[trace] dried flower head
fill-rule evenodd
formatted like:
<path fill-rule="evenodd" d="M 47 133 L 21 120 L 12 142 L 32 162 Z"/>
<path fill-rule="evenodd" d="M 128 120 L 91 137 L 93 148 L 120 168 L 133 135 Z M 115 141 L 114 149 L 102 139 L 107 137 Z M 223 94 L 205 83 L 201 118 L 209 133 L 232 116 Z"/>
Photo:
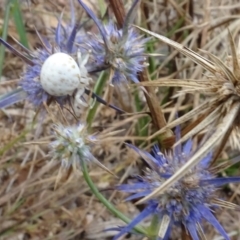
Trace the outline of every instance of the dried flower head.
<path fill-rule="evenodd" d="M 97 137 L 93 135 L 89 135 L 87 131 L 87 127 L 83 124 L 80 124 L 72 126 L 54 125 L 53 129 L 54 129 L 55 140 L 50 143 L 51 151 L 50 155 L 51 155 L 56 159 L 61 159 L 61 163 L 63 167 L 73 167 L 75 170 L 78 165 L 81 165 L 82 161 L 92 162 L 96 164 L 103 169 L 112 174 L 114 174 L 96 159 L 91 152 L 91 146 L 97 143 L 98 141 Z"/>
<path fill-rule="evenodd" d="M 165 37 L 141 28 L 144 31 L 152 35 L 175 48 L 180 52 L 190 58 L 205 69 L 210 73 L 207 80 L 182 79 L 162 79 L 149 83 L 144 83 L 141 85 L 162 86 L 176 86 L 184 88 L 183 93 L 199 93 L 203 94 L 208 98 L 201 105 L 169 124 L 166 128 L 171 128 L 176 126 L 197 116 L 199 117 L 195 122 L 200 123 L 183 137 L 180 141 L 185 141 L 200 131 L 206 129 L 207 126 L 211 130 L 213 125 L 216 128 L 215 141 L 212 142 L 212 147 L 221 142 L 221 149 L 222 149 L 233 130 L 239 132 L 240 124 L 238 118 L 240 115 L 240 106 L 239 102 L 240 98 L 240 89 L 239 85 L 240 73 L 240 44 L 237 50 L 230 32 L 229 34 L 229 38 L 232 54 L 225 63 L 212 54 L 204 52 L 209 55 L 211 61 L 201 56 L 197 53 L 180 44 Z M 231 147 L 240 149 L 239 141 L 233 137 Z M 154 135 L 154 136 L 166 130 L 167 129 L 163 129 Z"/>
<path fill-rule="evenodd" d="M 133 14 L 139 0 L 135 0 L 133 4 L 126 17 L 124 25 L 122 29 L 117 29 L 117 27 L 112 21 L 107 24 L 102 24 L 100 21 L 88 7 L 80 0 L 78 0 L 81 5 L 86 11 L 94 21 L 99 29 L 100 35 L 96 35 L 89 33 L 89 41 L 87 42 L 88 48 L 90 47 L 93 60 L 98 66 L 109 66 L 112 72 L 112 83 L 126 83 L 128 79 L 134 82 L 138 82 L 137 76 L 138 72 L 140 72 L 147 66 L 146 59 L 146 54 L 144 54 L 145 44 L 148 40 L 139 35 L 133 27 L 129 25 L 131 23 Z"/>
<path fill-rule="evenodd" d="M 124 234 L 130 231 L 137 224 L 150 215 L 156 215 L 159 219 L 159 225 L 158 238 L 165 240 L 169 238 L 170 231 L 173 226 L 182 224 L 193 240 L 198 240 L 200 236 L 205 236 L 202 227 L 202 222 L 205 220 L 211 224 L 225 239 L 230 239 L 225 231 L 215 217 L 212 211 L 218 207 L 239 208 L 238 206 L 218 198 L 216 191 L 218 187 L 231 182 L 240 182 L 240 177 L 226 178 L 216 178 L 212 172 L 208 170 L 211 154 L 208 154 L 199 164 L 188 171 L 183 178 L 177 181 L 163 193 L 156 196 L 147 201 L 144 209 L 131 223 L 121 230 L 119 234 L 113 239 L 117 239 Z M 147 196 L 171 177 L 182 165 L 186 163 L 191 156 L 192 141 L 190 139 L 182 148 L 179 146 L 175 147 L 174 151 L 165 155 L 159 151 L 159 149 L 156 145 L 153 151 L 153 155 L 141 150 L 134 146 L 128 145 L 133 149 L 146 161 L 150 168 L 146 171 L 144 176 L 136 176 L 134 182 L 127 184 L 119 185 L 117 189 L 131 194 L 126 200 L 132 200 Z"/>
<path fill-rule="evenodd" d="M 82 124 L 78 124 L 80 125 L 66 127 L 62 125 L 54 125 L 54 131 L 56 140 L 53 141 L 50 145 L 52 149 L 51 154 L 57 158 L 60 158 L 63 166 L 68 167 L 72 165 L 76 166 L 76 162 L 80 162 L 80 159 L 86 161 L 84 160 L 90 161 L 95 159 L 91 153 L 89 144 L 97 140 L 93 136 L 89 136 L 87 132 L 87 128 Z"/>
<path fill-rule="evenodd" d="M 175 48 L 181 53 L 190 58 L 209 72 L 208 80 L 180 79 L 162 79 L 146 83 L 140 83 L 145 86 L 171 86 L 184 88 L 183 94 L 187 93 L 201 93 L 208 96 L 207 100 L 197 107 L 172 122 L 165 127 L 155 133 L 150 137 L 154 137 L 164 132 L 168 129 L 179 125 L 197 116 L 197 118 L 192 124 L 191 130 L 186 133 L 179 141 L 181 142 L 185 141 L 202 130 L 207 130 L 209 134 L 204 144 L 199 149 L 197 153 L 192 156 L 186 164 L 179 169 L 176 173 L 157 189 L 148 196 L 142 199 L 138 203 L 143 202 L 163 192 L 180 179 L 187 173 L 188 169 L 198 164 L 198 163 L 208 152 L 213 150 L 217 145 L 218 147 L 214 154 L 214 159 L 215 161 L 226 144 L 228 139 L 232 139 L 232 148 L 236 147 L 240 150 L 240 145 L 238 139 L 235 137 L 239 135 L 239 124 L 240 106 L 239 102 L 240 98 L 239 86 L 240 72 L 239 55 L 230 32 L 229 35 L 229 39 L 232 53 L 230 65 L 228 61 L 225 63 L 212 54 L 207 53 L 211 59 L 211 61 L 201 56 L 197 53 L 186 47 L 163 36 L 139 27 L 138 28 Z"/>
<path fill-rule="evenodd" d="M 0 41 L 14 53 L 22 59 L 28 64 L 26 67 L 19 84 L 25 93 L 26 98 L 37 107 L 41 106 L 45 102 L 50 103 L 51 101 L 55 101 L 62 105 L 73 100 L 75 94 L 80 98 L 80 103 L 85 102 L 81 98 L 84 91 L 84 87 L 88 85 L 89 79 L 87 76 L 87 71 L 85 67 L 88 57 L 82 58 L 80 53 L 78 55 L 78 46 L 83 40 L 78 32 L 81 26 L 79 23 L 72 23 L 75 21 L 73 5 L 71 3 L 72 9 L 71 15 L 72 17 L 72 22 L 66 27 L 62 26 L 62 20 L 60 17 L 55 33 L 55 41 L 51 43 L 45 39 L 38 35 L 42 43 L 43 48 L 37 50 L 33 52 L 27 49 L 19 43 L 24 52 L 25 53 L 21 53 L 16 50 L 7 43 L 1 39 Z M 77 94 L 75 93 L 79 90 L 81 94 Z M 10 100 L 14 103 L 14 98 Z M 15 96 L 17 100 L 18 95 Z"/>

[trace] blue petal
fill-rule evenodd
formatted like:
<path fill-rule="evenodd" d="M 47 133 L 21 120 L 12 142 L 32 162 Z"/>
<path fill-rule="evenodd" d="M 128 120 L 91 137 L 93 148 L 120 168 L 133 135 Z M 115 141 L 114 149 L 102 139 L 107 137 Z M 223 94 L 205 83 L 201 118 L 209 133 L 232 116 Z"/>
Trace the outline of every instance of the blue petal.
<path fill-rule="evenodd" d="M 156 164 L 161 166 L 166 163 L 166 159 L 163 154 L 159 154 L 160 152 L 160 151 L 159 147 L 156 143 L 153 148 L 153 151 L 155 159 L 159 162 L 157 163 Z"/>
<path fill-rule="evenodd" d="M 145 151 L 139 149 L 133 145 L 131 144 L 127 144 L 126 142 L 127 147 L 128 146 L 137 152 L 146 162 L 151 168 L 152 169 L 158 171 L 157 167 L 158 168 L 160 164 L 159 163 L 152 155 Z"/>
<path fill-rule="evenodd" d="M 121 232 L 114 237 L 113 240 L 117 240 L 120 237 L 126 233 L 127 233 L 135 226 L 140 222 L 144 220 L 147 217 L 152 214 L 153 214 L 157 207 L 157 204 L 153 204 L 155 205 L 151 205 L 145 208 L 133 221 L 124 228 L 121 231 Z"/>
<path fill-rule="evenodd" d="M 231 183 L 239 183 L 240 181 L 240 177 L 230 177 L 226 178 L 217 178 L 202 180 L 200 182 L 201 185 L 213 185 L 217 187 L 220 186 Z"/>
<path fill-rule="evenodd" d="M 61 37 L 62 33 L 61 35 L 62 29 L 61 21 L 62 19 L 62 13 L 58 21 L 58 24 L 56 30 L 55 36 L 55 40 L 57 44 L 60 49 L 61 50 L 62 50 L 61 47 Z"/>
<path fill-rule="evenodd" d="M 34 65 L 34 62 L 30 59 L 28 58 L 24 55 L 18 51 L 5 41 L 1 38 L 0 39 L 0 43 L 4 45 L 6 47 L 14 54 L 22 59 L 23 61 L 32 66 Z"/>
<path fill-rule="evenodd" d="M 196 224 L 192 222 L 191 223 L 187 223 L 187 226 L 186 226 L 193 240 L 199 240 L 199 239 L 196 228 Z"/>
<path fill-rule="evenodd" d="M 139 190 L 149 189 L 151 187 L 149 183 L 145 183 L 139 182 L 140 183 L 127 184 L 123 184 L 116 187 L 117 190 L 120 190 L 126 192 L 135 192 Z"/>
<path fill-rule="evenodd" d="M 125 199 L 125 201 L 129 201 L 139 198 L 144 197 L 150 194 L 152 191 L 148 190 L 149 191 L 145 191 L 138 193 L 134 194 Z"/>
<path fill-rule="evenodd" d="M 208 167 L 212 158 L 212 152 L 208 153 L 206 157 L 205 156 L 199 164 L 201 167 L 206 168 Z"/>
<path fill-rule="evenodd" d="M 72 53 L 73 46 L 75 38 L 76 38 L 77 33 L 78 29 L 79 31 L 80 25 L 76 23 L 72 30 L 69 38 L 68 38 L 66 46 L 67 52 Z"/>
<path fill-rule="evenodd" d="M 174 151 L 175 157 L 178 157 L 176 158 L 180 157 L 179 161 L 181 159 L 182 149 L 181 143 L 179 143 L 179 144 L 175 146 Z M 176 142 L 180 140 L 181 138 L 181 131 L 179 126 L 176 126 L 175 132 L 176 138 Z"/>
<path fill-rule="evenodd" d="M 198 210 L 199 210 L 203 218 L 205 218 L 209 223 L 213 225 L 216 230 L 227 240 L 231 240 L 230 239 L 225 231 L 221 225 L 217 220 L 210 210 L 207 207 L 203 206 L 198 206 Z"/>
<path fill-rule="evenodd" d="M 5 108 L 14 104 L 21 101 L 26 99 L 27 97 L 27 93 L 21 88 L 19 88 L 1 97 L 0 98 L 0 109 Z"/>
<path fill-rule="evenodd" d="M 108 41 L 106 35 L 107 37 L 107 34 L 102 24 L 99 20 L 95 15 L 91 9 L 87 7 L 88 6 L 84 4 L 82 0 L 78 0 L 79 3 L 89 15 L 93 20 L 97 26 L 101 34 L 105 44 L 107 48 L 106 47 L 106 51 L 108 51 L 109 47 Z"/>
<path fill-rule="evenodd" d="M 190 139 L 184 144 L 183 149 L 183 153 L 188 157 L 190 155 L 192 147 L 192 140 Z"/>

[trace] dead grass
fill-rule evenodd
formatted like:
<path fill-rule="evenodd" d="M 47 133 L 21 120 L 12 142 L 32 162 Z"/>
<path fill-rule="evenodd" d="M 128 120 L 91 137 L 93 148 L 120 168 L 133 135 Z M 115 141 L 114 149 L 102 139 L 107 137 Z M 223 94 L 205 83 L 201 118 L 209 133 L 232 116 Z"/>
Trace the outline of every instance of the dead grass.
<path fill-rule="evenodd" d="M 101 231 L 105 229 L 118 226 L 123 222 L 110 215 L 96 199 L 92 196 L 81 175 L 81 171 L 71 172 L 64 170 L 60 170 L 60 161 L 53 161 L 49 153 L 49 143 L 52 138 L 51 125 L 54 121 L 48 115 L 40 116 L 33 125 L 32 120 L 36 114 L 31 105 L 25 102 L 0 112 L 0 235 L 0 239 L 65 239 L 108 239 L 116 233 Z M 227 29 L 232 32 L 236 41 L 239 37 L 240 25 L 240 5 L 238 0 L 184 0 L 180 1 L 170 0 L 142 0 L 141 8 L 137 14 L 137 24 L 147 26 L 153 31 L 167 36 L 176 41 L 196 51 L 200 48 L 223 58 L 229 54 L 229 47 L 227 39 Z M 112 171 L 120 177 L 118 181 L 95 166 L 91 166 L 91 176 L 100 189 L 110 189 L 114 184 L 126 181 L 131 174 L 136 174 L 142 171 L 143 166 L 133 152 L 124 148 L 123 143 L 124 139 L 129 139 L 134 142 L 135 131 L 138 117 L 134 116 L 117 116 L 114 111 L 104 106 L 101 106 L 93 126 L 96 131 L 101 131 L 113 127 L 108 131 L 124 129 L 120 137 L 113 142 L 107 141 L 100 145 L 95 147 L 93 154 Z M 61 0 L 55 1 L 31 1 L 30 7 L 23 3 L 22 10 L 28 34 L 29 44 L 33 50 L 40 45 L 34 30 L 35 26 L 42 35 L 51 37 L 51 28 L 56 26 L 57 22 L 56 18 L 64 8 L 64 20 L 69 19 L 69 6 L 68 1 Z M 207 76 L 201 66 L 196 65 L 190 60 L 164 44 L 155 43 L 156 51 L 166 55 L 155 58 L 156 70 L 151 74 L 156 78 L 163 77 L 167 78 L 196 79 L 206 80 Z M 159 98 L 167 105 L 164 109 L 168 122 L 174 120 L 177 107 L 181 110 L 180 115 L 190 108 L 195 107 L 202 103 L 202 98 L 200 94 L 190 95 L 182 95 L 173 100 L 172 96 L 177 93 L 178 88 L 170 89 L 166 88 L 158 92 Z M 3 78 L 0 84 L 0 94 L 5 93 L 16 87 L 19 78 L 23 68 L 23 63 L 7 51 L 4 65 Z M 225 210 L 218 213 L 222 223 L 228 233 L 232 233 L 232 240 L 240 239 L 240 213 Z M 123 203 L 124 195 L 111 191 L 103 191 L 122 212 L 131 217 L 139 211 L 133 203 Z M 221 193 L 225 199 L 240 204 L 240 189 L 235 185 Z M 10 20 L 8 42 L 13 43 L 11 37 L 18 37 L 14 25 Z M 221 239 L 207 226 L 207 239 Z M 224 151 L 221 157 L 229 157 L 240 153 Z M 58 108 L 54 107 L 51 111 L 58 121 L 64 121 L 58 118 Z M 85 1 L 97 11 L 95 1 Z M 140 92 L 143 109 L 146 109 L 146 101 Z M 153 133 L 151 122 L 145 127 L 149 130 L 149 134 Z M 127 95 L 114 102 L 121 105 Z M 0 26 L 3 18 L 3 8 L 1 5 L 0 18 Z M 128 108 L 135 112 L 135 107 L 132 103 Z M 179 239 L 177 231 L 172 239 Z M 75 123 L 74 119 L 69 117 L 68 122 Z M 142 239 L 131 235 L 129 239 Z M 126 1 L 128 5 L 132 1 Z M 91 29 L 96 32 L 95 27 Z"/>

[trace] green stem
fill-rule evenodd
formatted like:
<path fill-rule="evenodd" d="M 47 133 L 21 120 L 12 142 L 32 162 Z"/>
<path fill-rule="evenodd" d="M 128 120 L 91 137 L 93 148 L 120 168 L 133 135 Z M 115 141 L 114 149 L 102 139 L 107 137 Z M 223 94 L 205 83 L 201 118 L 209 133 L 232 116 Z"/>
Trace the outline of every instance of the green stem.
<path fill-rule="evenodd" d="M 114 207 L 98 190 L 89 175 L 87 167 L 85 161 L 82 161 L 82 170 L 83 176 L 88 185 L 92 192 L 103 205 L 113 214 L 123 221 L 128 224 L 132 221 Z M 146 230 L 145 230 L 141 227 L 137 226 L 133 229 L 139 233 L 144 234 L 146 237 L 147 233 Z"/>
<path fill-rule="evenodd" d="M 148 128 L 146 126 L 149 122 L 149 117 L 143 117 L 138 119 L 138 122 L 136 126 L 136 130 L 137 136 L 143 136 L 141 137 L 148 136 Z M 141 105 L 141 101 L 139 97 L 139 92 L 138 88 L 135 88 L 134 94 L 135 100 L 135 104 L 137 112 L 139 112 L 143 110 Z M 143 143 L 143 141 L 140 141 L 140 143 Z"/>
<path fill-rule="evenodd" d="M 19 35 L 20 41 L 26 48 L 29 48 L 28 44 L 27 35 L 26 33 L 24 24 L 20 7 L 20 3 L 19 0 L 13 0 L 13 9 L 12 13 L 14 18 L 15 24 Z"/>
<path fill-rule="evenodd" d="M 101 73 L 94 87 L 94 90 L 93 90 L 97 95 L 101 95 L 102 92 L 104 88 L 105 84 L 105 83 L 107 80 L 107 74 L 105 72 L 101 72 Z M 98 102 L 95 102 L 93 107 L 89 110 L 88 114 L 87 119 L 88 128 L 90 129 L 96 113 L 97 109 L 97 108 L 99 104 Z"/>
<path fill-rule="evenodd" d="M 2 35 L 1 33 L 2 39 L 6 41 L 8 32 L 8 26 L 10 14 L 11 5 L 11 1 L 6 1 L 6 5 L 4 18 L 2 30 Z M 0 47 L 0 63 L 1 61 L 0 68 L 0 77 L 1 79 L 3 66 L 5 54 L 5 48 L 2 44 Z"/>

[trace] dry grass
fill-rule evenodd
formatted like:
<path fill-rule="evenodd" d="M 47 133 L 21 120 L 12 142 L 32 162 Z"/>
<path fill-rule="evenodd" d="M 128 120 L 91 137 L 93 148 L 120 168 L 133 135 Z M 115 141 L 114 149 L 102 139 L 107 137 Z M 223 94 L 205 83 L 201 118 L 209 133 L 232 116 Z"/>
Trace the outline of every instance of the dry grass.
<path fill-rule="evenodd" d="M 61 169 L 60 161 L 53 160 L 49 152 L 49 143 L 52 139 L 51 124 L 57 121 L 64 122 L 64 118 L 59 117 L 59 110 L 57 106 L 51 108 L 51 115 L 38 115 L 34 124 L 32 120 L 36 117 L 36 113 L 30 104 L 23 102 L 0 112 L 0 239 L 88 239 L 110 239 L 115 233 L 111 231 L 107 232 L 101 232 L 108 228 L 119 226 L 122 222 L 108 213 L 104 208 L 91 194 L 83 179 L 81 171 L 70 171 Z M 227 37 L 228 29 L 232 32 L 234 41 L 238 40 L 240 29 L 240 4 L 238 0 L 207 0 L 199 1 L 184 0 L 180 1 L 170 0 L 142 0 L 141 8 L 137 13 L 136 24 L 147 27 L 152 31 L 169 37 L 195 51 L 202 49 L 217 56 L 225 60 L 230 52 L 229 42 Z M 97 166 L 91 166 L 90 174 L 98 187 L 121 211 L 130 217 L 137 215 L 140 210 L 132 203 L 124 203 L 124 195 L 109 190 L 114 184 L 126 181 L 130 175 L 140 173 L 144 167 L 140 162 L 137 155 L 123 145 L 124 140 L 130 140 L 141 145 L 140 141 L 135 140 L 138 119 L 146 115 L 127 115 L 121 116 L 105 106 L 100 106 L 93 124 L 94 131 L 114 131 L 122 129 L 117 138 L 102 142 L 93 149 L 93 154 L 114 173 L 119 176 L 118 181 Z M 64 20 L 69 20 L 69 5 L 67 0 L 49 1 L 31 1 L 30 7 L 23 2 L 22 9 L 28 35 L 29 45 L 33 49 L 39 46 L 34 27 L 42 34 L 51 38 L 51 28 L 57 25 L 57 18 L 64 8 Z M 166 79 L 198 79 L 209 81 L 205 71 L 201 65 L 197 65 L 174 49 L 156 41 L 154 52 L 165 54 L 154 58 L 156 69 L 150 74 L 156 79 L 164 77 Z M 191 95 L 187 93 L 179 95 L 173 99 L 172 97 L 178 93 L 179 88 L 165 88 L 155 91 L 164 105 L 164 113 L 169 123 L 174 120 L 178 108 L 180 116 L 190 109 L 199 106 L 204 100 L 204 96 L 198 93 Z M 4 63 L 2 80 L 0 84 L 0 94 L 5 93 L 16 87 L 24 64 L 7 51 Z M 218 212 L 220 221 L 233 240 L 240 239 L 240 213 L 228 210 Z M 129 94 L 119 96 L 116 89 L 112 101 L 117 105 L 132 112 L 137 111 L 132 98 Z M 237 185 L 231 186 L 221 192 L 224 199 L 235 203 L 240 204 L 240 191 Z M 8 41 L 13 44 L 12 37 L 18 38 L 14 25 L 10 20 Z M 224 158 L 239 156 L 239 152 L 226 149 L 220 157 Z M 221 239 L 210 227 L 206 226 L 207 239 Z M 148 121 L 146 128 L 150 137 L 154 132 L 152 122 Z M 143 111 L 147 110 L 145 98 L 139 91 Z M 95 0 L 85 1 L 98 12 Z M 0 8 L 0 27 L 3 19 L 3 6 Z M 97 30 L 90 22 L 87 26 L 92 32 Z M 149 137 L 144 145 L 147 149 L 152 143 Z M 66 118 L 71 123 L 76 123 L 75 119 L 70 116 Z M 179 234 L 177 230 L 173 235 L 173 239 L 179 239 Z M 234 169 L 235 176 L 240 174 L 239 169 Z M 128 239 L 142 239 L 131 235 Z M 130 103 L 125 106 L 121 103 L 126 100 Z M 127 7 L 132 2 L 126 1 Z M 65 110 L 64 115 L 70 115 Z M 76 2 L 77 9 L 81 12 Z M 197 120 L 193 116 L 192 121 Z M 187 126 L 188 122 L 183 127 Z"/>

